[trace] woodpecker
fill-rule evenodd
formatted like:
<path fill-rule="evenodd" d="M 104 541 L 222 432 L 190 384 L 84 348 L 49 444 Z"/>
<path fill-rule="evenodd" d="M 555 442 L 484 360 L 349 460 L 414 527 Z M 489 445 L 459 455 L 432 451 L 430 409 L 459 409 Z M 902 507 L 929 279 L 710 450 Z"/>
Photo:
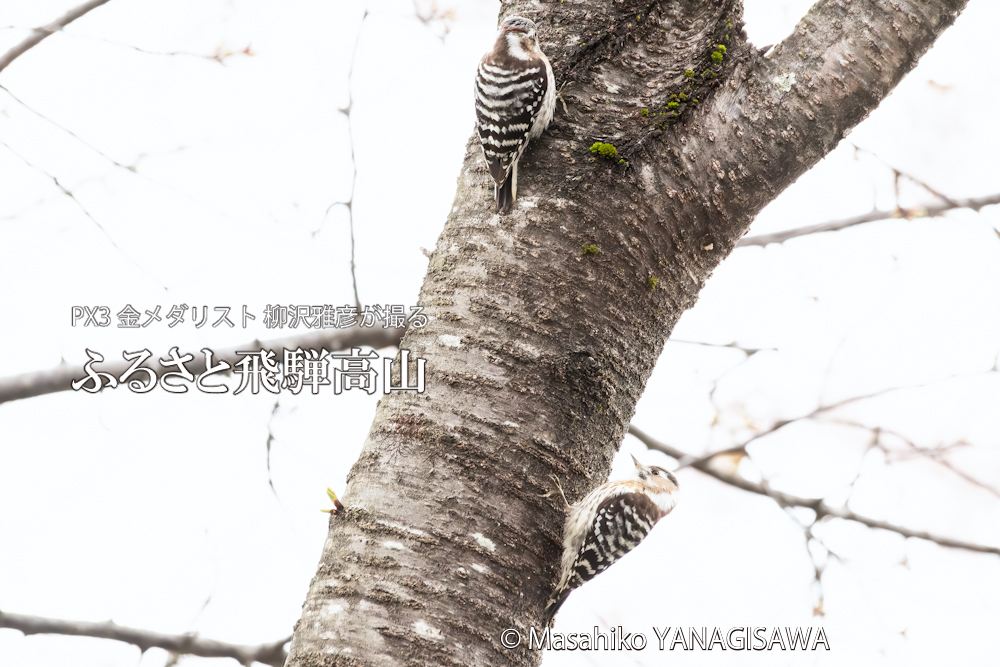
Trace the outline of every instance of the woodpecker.
<path fill-rule="evenodd" d="M 496 207 L 498 211 L 509 211 L 516 197 L 517 164 L 530 139 L 540 136 L 551 120 L 555 109 L 556 93 L 553 71 L 547 58 L 540 49 L 536 33 L 536 24 L 527 18 L 511 16 L 501 23 L 493 50 L 484 55 L 478 69 L 475 84 L 477 126 L 486 161 L 495 184 Z"/>
<path fill-rule="evenodd" d="M 573 506 L 567 503 L 558 479 L 553 477 L 556 489 L 548 495 L 559 493 L 568 512 L 565 524 L 561 576 L 544 612 L 544 622 L 547 627 L 558 610 L 573 590 L 602 572 L 638 545 L 649 533 L 657 522 L 673 510 L 679 486 L 674 474 L 661 467 L 641 465 L 633 456 L 635 479 L 610 481 L 598 487 Z"/>

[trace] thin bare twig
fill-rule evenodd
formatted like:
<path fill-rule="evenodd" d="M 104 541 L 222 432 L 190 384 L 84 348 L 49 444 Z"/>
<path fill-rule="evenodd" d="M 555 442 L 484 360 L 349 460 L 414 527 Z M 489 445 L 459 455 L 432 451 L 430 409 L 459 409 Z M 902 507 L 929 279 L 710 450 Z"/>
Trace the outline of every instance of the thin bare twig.
<path fill-rule="evenodd" d="M 698 464 L 708 463 L 714 458 L 719 456 L 737 454 L 746 454 L 748 445 L 766 436 L 774 433 L 787 425 L 811 419 L 845 406 L 856 402 L 879 397 L 897 391 L 921 388 L 942 381 L 955 379 L 969 376 L 963 375 L 957 375 L 926 382 L 903 386 L 891 387 L 867 394 L 851 397 L 832 403 L 820 406 L 807 414 L 790 419 L 777 421 L 769 428 L 759 432 L 737 445 L 696 457 L 686 455 L 686 459 L 680 462 L 679 468 L 688 467 L 698 467 Z M 988 369 L 984 373 L 994 373 L 996 369 Z"/>
<path fill-rule="evenodd" d="M 37 117 L 70 136 L 82 145 L 106 160 L 114 166 L 158 187 L 174 193 L 216 215 L 225 218 L 234 222 L 238 222 L 228 214 L 211 206 L 171 185 L 160 182 L 146 175 L 138 170 L 138 162 L 144 155 L 139 156 L 134 164 L 123 164 L 84 139 L 68 128 L 29 105 L 4 86 L 0 84 L 0 89 L 7 93 L 10 97 L 25 109 Z M 19 214 L 2 218 L 5 219 L 15 219 Z"/>
<path fill-rule="evenodd" d="M 825 570 L 826 562 L 820 563 L 810 547 L 811 543 L 816 543 L 826 551 L 826 547 L 811 531 L 816 522 L 815 518 L 811 523 L 804 523 L 792 512 L 786 507 L 786 513 L 799 527 L 803 532 L 805 550 L 814 570 L 814 582 L 817 599 L 813 609 L 813 616 L 825 616 L 824 601 L 823 574 Z"/>
<path fill-rule="evenodd" d="M 91 0 L 70 10 L 49 24 L 34 29 L 31 34 L 0 57 L 0 73 L 21 55 L 35 46 L 50 35 L 60 30 L 70 23 L 78 19 L 101 5 L 105 4 L 110 0 Z"/>
<path fill-rule="evenodd" d="M 763 351 L 777 351 L 777 348 L 750 348 L 737 345 L 735 341 L 727 344 L 720 344 L 697 341 L 692 341 L 669 338 L 668 342 L 709 347 L 734 349 L 744 353 L 749 357 Z"/>
<path fill-rule="evenodd" d="M 354 148 L 353 127 L 351 117 L 353 105 L 353 93 L 352 89 L 354 69 L 358 49 L 363 31 L 365 21 L 370 13 L 365 9 L 355 42 L 348 71 L 347 91 L 348 95 L 348 105 L 337 110 L 346 117 L 348 128 L 348 140 L 352 169 L 351 188 L 349 198 L 345 201 L 334 202 L 327 208 L 325 216 L 335 206 L 341 205 L 346 208 L 348 215 L 351 254 L 350 267 L 355 300 L 355 304 L 360 310 L 361 306 L 357 284 L 355 256 L 355 242 L 353 212 L 353 201 L 356 189 L 357 175 L 357 166 Z"/>
<path fill-rule="evenodd" d="M 948 451 L 956 447 L 969 445 L 970 443 L 960 441 L 942 446 L 930 448 L 920 446 L 907 437 L 898 432 L 880 427 L 872 427 L 854 421 L 837 419 L 832 422 L 838 424 L 870 431 L 873 435 L 872 447 L 877 447 L 888 455 L 891 453 L 889 449 L 881 439 L 881 435 L 888 435 L 898 439 L 906 445 L 913 456 L 919 456 L 938 464 L 969 483 L 995 496 L 1000 499 L 1000 489 L 983 482 L 952 464 L 945 456 Z"/>
<path fill-rule="evenodd" d="M 892 171 L 894 175 L 894 184 L 897 209 L 899 208 L 899 179 L 904 178 L 919 186 L 932 195 L 955 207 L 959 207 L 956 201 L 934 188 L 924 181 L 907 172 L 900 170 L 882 158 L 876 152 L 863 148 L 851 143 L 855 151 L 855 160 L 858 154 L 863 153 L 870 155 Z"/>
<path fill-rule="evenodd" d="M 77 39 L 86 39 L 103 42 L 113 46 L 129 49 L 145 55 L 168 57 L 188 57 L 210 61 L 225 66 L 228 59 L 239 56 L 245 56 L 252 57 L 256 55 L 249 43 L 241 49 L 235 50 L 222 44 L 218 45 L 214 51 L 209 54 L 186 51 L 156 51 L 147 49 L 130 44 L 115 41 L 104 38 L 80 35 L 70 35 Z"/>
<path fill-rule="evenodd" d="M 438 6 L 436 1 L 432 0 L 428 8 L 422 11 L 418 0 L 413 0 L 414 10 L 416 18 L 425 26 L 429 27 L 436 23 L 440 25 L 443 33 L 437 36 L 443 43 L 450 32 L 450 25 L 455 17 L 453 9 L 441 10 Z"/>
<path fill-rule="evenodd" d="M 191 634 L 171 635 L 121 626 L 109 621 L 100 623 L 79 621 L 74 621 L 0 612 L 0 628 L 6 627 L 20 631 L 26 635 L 39 634 L 57 634 L 111 639 L 137 646 L 144 652 L 150 648 L 157 647 L 177 654 L 204 657 L 230 657 L 247 667 L 257 662 L 276 667 L 282 667 L 286 656 L 284 645 L 291 640 L 290 636 L 280 640 L 255 646 L 233 644 L 199 637 Z"/>
<path fill-rule="evenodd" d="M 869 213 L 841 220 L 806 226 L 774 233 L 745 237 L 738 242 L 736 247 L 763 246 L 773 243 L 781 243 L 802 236 L 824 232 L 841 230 L 861 224 L 891 219 L 905 219 L 909 220 L 936 217 L 947 211 L 962 208 L 978 211 L 986 206 L 1000 204 L 1000 193 L 977 198 L 957 199 L 953 203 L 943 202 L 931 202 L 909 209 L 875 210 Z"/>
<path fill-rule="evenodd" d="M 79 200 L 73 192 L 62 184 L 58 178 L 40 166 L 33 163 L 19 153 L 6 143 L 0 140 L 0 146 L 3 146 L 26 165 L 42 174 L 52 181 L 55 186 L 74 203 L 95 226 L 113 247 L 126 258 L 142 273 L 154 283 L 166 291 L 166 286 L 160 283 L 143 267 L 132 257 L 124 252 L 104 227 Z"/>
<path fill-rule="evenodd" d="M 867 444 L 865 450 L 861 456 L 859 461 L 859 465 L 853 477 L 847 485 L 847 496 L 845 502 L 850 502 L 855 490 L 864 470 L 865 461 L 872 449 L 881 447 L 880 441 L 881 431 L 877 428 L 872 431 L 872 438 Z"/>
<path fill-rule="evenodd" d="M 268 436 L 266 442 L 266 458 L 268 482 L 273 494 L 277 497 L 277 493 L 273 483 L 270 458 L 272 445 L 275 439 L 273 428 L 275 418 L 280 408 L 280 398 L 274 403 L 268 423 Z"/>
<path fill-rule="evenodd" d="M 320 330 L 305 334 L 266 341 L 257 340 L 216 352 L 213 358 L 234 365 L 240 360 L 239 351 L 265 349 L 281 354 L 284 349 L 323 350 L 341 350 L 359 346 L 369 346 L 376 349 L 398 345 L 406 329 L 352 327 L 347 329 Z M 0 403 L 68 390 L 72 381 L 81 375 L 81 367 L 63 364 L 50 370 L 34 372 L 0 379 Z M 101 365 L 101 371 L 117 376 L 124 374 L 130 366 L 129 361 L 109 361 Z M 205 371 L 205 357 L 196 353 L 187 367 L 192 374 L 197 375 Z M 161 358 L 169 355 L 161 354 L 150 358 Z"/>
<path fill-rule="evenodd" d="M 697 467 L 701 464 L 706 464 L 718 456 L 737 454 L 746 454 L 747 447 L 754 442 L 771 434 L 790 424 L 814 418 L 822 414 L 855 402 L 877 397 L 890 392 L 914 387 L 895 387 L 864 395 L 850 397 L 834 403 L 818 407 L 809 413 L 801 416 L 786 420 L 780 420 L 776 422 L 769 428 L 755 434 L 743 442 L 733 446 L 697 457 L 688 457 L 686 461 L 681 461 L 679 467 Z"/>
<path fill-rule="evenodd" d="M 6 86 L 0 85 L 0 90 L 2 90 L 22 107 L 37 117 L 41 119 L 67 134 L 117 167 L 131 172 L 136 173 L 135 167 L 121 163 L 86 141 L 74 132 L 29 105 L 9 90 Z"/>
<path fill-rule="evenodd" d="M 814 510 L 817 520 L 826 517 L 832 517 L 856 522 L 867 526 L 933 542 L 943 546 L 983 553 L 1000 554 L 1000 547 L 984 545 L 949 538 L 922 531 L 914 530 L 854 513 L 846 507 L 832 507 L 819 498 L 803 498 L 775 490 L 766 485 L 749 481 L 734 473 L 730 474 L 714 469 L 708 461 L 699 461 L 689 466 L 722 482 L 749 492 L 769 497 L 783 507 L 802 507 Z M 631 424 L 628 432 L 645 444 L 648 448 L 665 453 L 679 461 L 692 458 L 690 455 L 672 446 L 655 439 Z"/>

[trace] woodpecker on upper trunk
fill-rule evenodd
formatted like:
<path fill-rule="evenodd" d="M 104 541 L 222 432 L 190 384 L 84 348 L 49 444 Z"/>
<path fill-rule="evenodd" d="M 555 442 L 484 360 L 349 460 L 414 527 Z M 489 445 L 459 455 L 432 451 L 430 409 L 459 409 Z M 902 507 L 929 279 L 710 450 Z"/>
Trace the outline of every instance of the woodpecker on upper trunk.
<path fill-rule="evenodd" d="M 479 66 L 475 83 L 477 126 L 487 164 L 496 186 L 495 193 L 497 211 L 509 211 L 516 197 L 517 164 L 530 139 L 540 136 L 551 120 L 555 109 L 556 93 L 554 77 L 550 63 L 539 47 L 535 23 L 526 18 L 514 16 L 504 20 L 501 24 L 493 50 L 484 55 Z"/>
<path fill-rule="evenodd" d="M 658 466 L 644 466 L 632 457 L 635 467 L 635 479 L 608 482 L 598 487 L 573 506 L 567 503 L 558 480 L 554 478 L 556 488 L 569 512 L 565 524 L 561 577 L 544 611 L 544 622 L 547 627 L 571 591 L 596 576 L 638 545 L 648 534 L 656 523 L 674 509 L 679 488 L 677 480 L 672 473 Z"/>

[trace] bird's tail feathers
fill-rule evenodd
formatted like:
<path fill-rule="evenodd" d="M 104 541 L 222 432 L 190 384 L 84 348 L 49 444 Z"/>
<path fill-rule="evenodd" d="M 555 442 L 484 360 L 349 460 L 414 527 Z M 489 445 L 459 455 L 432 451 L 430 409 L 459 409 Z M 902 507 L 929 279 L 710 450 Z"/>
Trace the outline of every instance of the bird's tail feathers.
<path fill-rule="evenodd" d="M 514 201 L 513 180 L 509 175 L 502 185 L 496 186 L 496 205 L 497 211 L 501 211 L 505 212 L 511 210 Z"/>
<path fill-rule="evenodd" d="M 543 615 L 544 627 L 550 626 L 553 620 L 555 615 L 568 597 L 572 589 L 559 587 L 554 592 L 545 609 Z"/>

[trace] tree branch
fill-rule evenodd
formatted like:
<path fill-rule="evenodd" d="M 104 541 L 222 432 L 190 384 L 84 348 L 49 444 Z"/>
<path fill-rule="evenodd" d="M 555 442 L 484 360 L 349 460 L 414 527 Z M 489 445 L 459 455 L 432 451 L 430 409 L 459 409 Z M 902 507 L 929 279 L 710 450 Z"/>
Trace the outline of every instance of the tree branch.
<path fill-rule="evenodd" d="M 896 391 L 922 387 L 929 383 L 923 383 L 902 387 L 892 387 L 867 394 L 851 397 L 826 405 L 819 406 L 809 413 L 794 418 L 776 421 L 772 426 L 755 434 L 739 444 L 696 457 L 687 456 L 685 460 L 680 461 L 680 467 L 698 467 L 697 464 L 708 463 L 715 457 L 734 454 L 746 454 L 749 445 L 765 437 L 774 433 L 788 425 L 813 418 L 847 405 L 860 401 L 878 397 Z"/>
<path fill-rule="evenodd" d="M 10 65 L 14 60 L 52 34 L 60 30 L 70 23 L 78 19 L 101 5 L 105 4 L 110 0 L 91 0 L 67 12 L 47 25 L 34 29 L 31 34 L 0 57 L 0 72 Z"/>
<path fill-rule="evenodd" d="M 967 208 L 977 212 L 986 206 L 1000 204 L 1000 193 L 977 198 L 958 199 L 950 201 L 928 202 L 910 209 L 875 210 L 868 213 L 836 221 L 800 227 L 779 232 L 745 237 L 737 243 L 735 247 L 764 246 L 773 243 L 783 243 L 790 239 L 812 234 L 846 229 L 861 224 L 891 219 L 905 219 L 910 220 L 937 217 L 948 211 L 963 208 Z"/>
<path fill-rule="evenodd" d="M 160 648 L 177 654 L 204 657 L 231 657 L 247 667 L 256 662 L 277 667 L 282 667 L 286 654 L 284 647 L 291 637 L 255 646 L 232 644 L 204 638 L 189 634 L 177 635 L 166 634 L 120 626 L 112 622 L 97 623 L 93 622 L 74 621 L 0 612 L 0 628 L 9 628 L 21 631 L 25 636 L 35 634 L 56 634 L 110 639 L 135 645 L 143 652 L 153 647 Z"/>
<path fill-rule="evenodd" d="M 322 330 L 301 335 L 265 341 L 255 340 L 238 346 L 216 351 L 216 358 L 234 366 L 240 359 L 238 352 L 250 350 L 270 350 L 280 355 L 284 349 L 341 350 L 357 346 L 367 346 L 377 349 L 398 345 L 405 329 L 351 327 L 347 329 Z M 68 390 L 71 382 L 81 376 L 81 367 L 64 364 L 49 370 L 24 374 L 0 379 L 0 403 Z M 126 372 L 132 362 L 114 360 L 102 364 L 100 371 L 119 376 Z M 196 376 L 205 371 L 205 360 L 202 354 L 194 354 L 195 358 L 186 366 Z M 155 358 L 168 356 L 160 353 Z"/>
<path fill-rule="evenodd" d="M 696 460 L 689 465 L 697 470 L 718 480 L 746 491 L 771 498 L 782 507 L 801 507 L 812 509 L 816 514 L 817 520 L 828 516 L 856 522 L 867 526 L 897 533 L 906 537 L 913 537 L 936 543 L 943 546 L 983 553 L 1000 554 L 1000 547 L 982 545 L 937 535 L 924 531 L 913 530 L 884 521 L 870 518 L 856 513 L 845 507 L 832 507 L 818 498 L 803 498 L 775 490 L 763 484 L 754 483 L 735 474 L 727 474 L 712 467 L 710 461 Z M 650 449 L 662 452 L 680 461 L 690 459 L 690 455 L 670 445 L 660 442 L 633 425 L 629 429 L 629 433 L 641 441 Z"/>
<path fill-rule="evenodd" d="M 337 351 L 359 346 L 365 346 L 380 349 L 399 345 L 406 329 L 387 329 L 354 327 L 349 329 L 331 330 L 320 333 L 315 332 L 262 342 L 257 340 L 216 352 L 218 358 L 231 364 L 240 360 L 237 351 L 258 350 L 262 348 L 280 354 L 283 349 L 308 349 Z M 71 381 L 80 376 L 81 368 L 63 364 L 57 367 L 42 371 L 33 371 L 14 376 L 0 377 L 0 404 L 16 400 L 69 390 Z M 694 341 L 669 341 L 679 343 L 740 350 L 750 356 L 760 351 L 773 349 L 742 348 L 735 344 L 719 345 Z M 130 364 L 125 362 L 110 361 L 101 366 L 103 371 L 118 376 L 125 372 Z M 204 359 L 197 354 L 187 367 L 196 375 L 205 370 Z M 167 353 L 162 353 L 155 358 L 165 357 Z"/>
<path fill-rule="evenodd" d="M 686 455 L 684 459 L 679 461 L 679 467 L 693 467 L 698 468 L 700 464 L 709 464 L 715 457 L 737 454 L 747 454 L 747 446 L 791 424 L 814 418 L 842 407 L 856 402 L 878 397 L 896 391 L 921 388 L 938 382 L 957 379 L 970 376 L 964 375 L 956 375 L 925 382 L 903 386 L 891 387 L 867 394 L 850 397 L 827 405 L 821 405 L 809 413 L 794 418 L 776 421 L 772 426 L 755 434 L 741 443 L 721 450 L 717 450 L 697 457 Z M 869 428 L 859 424 L 841 421 L 841 423 L 862 428 Z M 998 372 L 995 367 L 983 372 L 987 374 Z M 893 434 L 905 441 L 904 437 Z M 883 433 L 891 432 L 879 429 Z M 912 448 L 917 449 L 911 442 Z"/>

